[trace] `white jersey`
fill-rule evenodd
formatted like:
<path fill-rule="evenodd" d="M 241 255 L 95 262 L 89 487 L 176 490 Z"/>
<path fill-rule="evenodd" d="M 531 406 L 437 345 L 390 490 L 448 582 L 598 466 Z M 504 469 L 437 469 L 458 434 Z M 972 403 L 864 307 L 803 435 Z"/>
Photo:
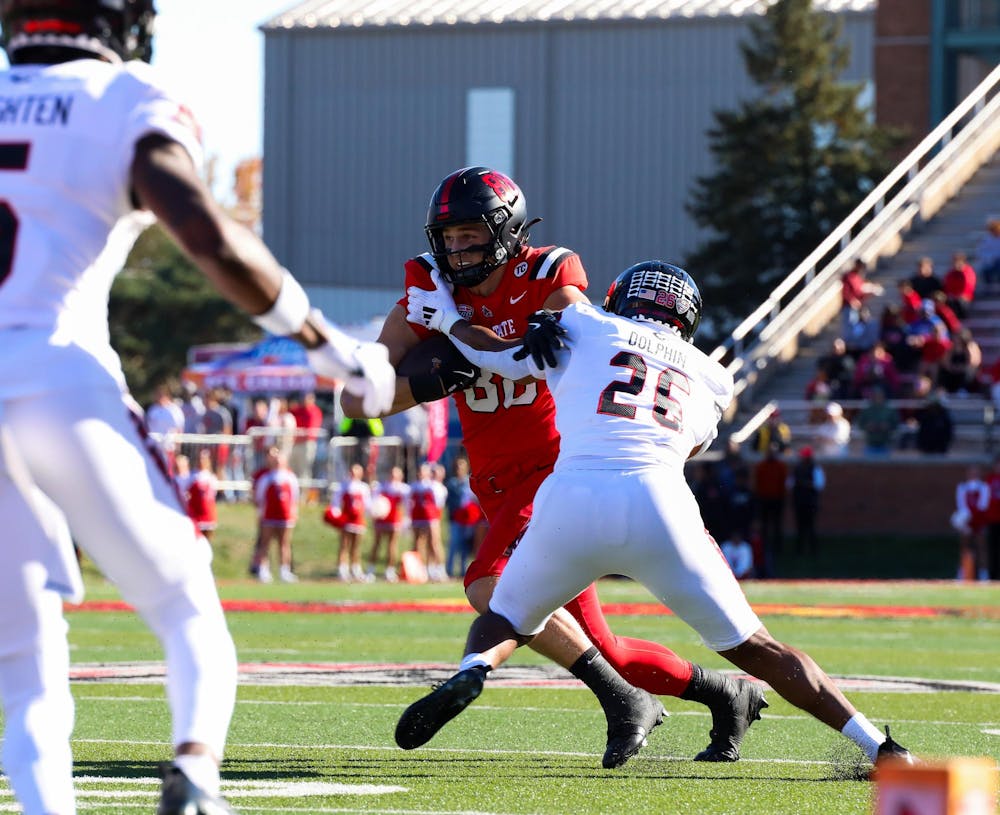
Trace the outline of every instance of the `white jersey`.
<path fill-rule="evenodd" d="M 512 360 L 513 350 L 500 353 L 478 352 L 452 338 L 470 361 L 514 379 L 529 375 L 546 378 L 557 407 L 556 422 L 561 438 L 557 468 L 620 469 L 658 465 L 683 466 L 694 447 L 706 448 L 717 435 L 717 423 L 733 398 L 733 378 L 718 363 L 665 327 L 612 315 L 587 303 L 573 303 L 560 313 L 569 349 L 558 352 L 558 367 L 537 370 L 529 357 L 519 363 Z"/>
<path fill-rule="evenodd" d="M 15 396 L 44 390 L 49 383 L 72 387 L 111 375 L 122 384 L 120 364 L 108 341 L 107 303 L 110 287 L 140 231 L 154 220 L 149 213 L 135 211 L 130 195 L 130 171 L 137 140 L 157 132 L 182 144 L 199 167 L 202 157 L 197 128 L 189 111 L 159 86 L 149 65 L 137 62 L 114 65 L 91 58 L 50 66 L 17 66 L 0 74 L 0 343 L 6 351 L 0 357 L 0 396 Z"/>

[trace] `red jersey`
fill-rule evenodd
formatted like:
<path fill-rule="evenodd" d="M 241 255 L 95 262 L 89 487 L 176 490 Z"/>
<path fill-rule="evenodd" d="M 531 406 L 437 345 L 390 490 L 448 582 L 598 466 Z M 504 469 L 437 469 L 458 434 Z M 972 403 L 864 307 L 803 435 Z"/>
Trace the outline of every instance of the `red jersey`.
<path fill-rule="evenodd" d="M 345 528 L 352 532 L 363 532 L 366 528 L 366 513 L 370 504 L 371 494 L 370 487 L 362 481 L 349 480 L 337 486 L 340 493 L 340 506 L 342 513 L 342 522 Z"/>
<path fill-rule="evenodd" d="M 960 299 L 972 301 L 974 297 L 977 279 L 975 271 L 971 265 L 965 263 L 958 267 L 953 266 L 946 274 L 943 281 L 944 290 L 947 296 L 952 299 Z"/>
<path fill-rule="evenodd" d="M 545 381 L 535 381 L 519 384 L 495 374 L 484 373 L 473 386 L 454 395 L 472 471 L 480 482 L 496 475 L 498 481 L 515 477 L 530 463 L 541 465 L 554 462 L 558 452 L 559 438 L 555 424 L 555 406 Z M 497 290 L 485 298 L 477 296 L 465 287 L 456 287 L 453 294 L 460 315 L 473 324 L 487 327 L 503 338 L 521 337 L 527 330 L 529 316 L 542 307 L 551 293 L 567 285 L 586 290 L 587 278 L 578 255 L 565 248 L 551 246 L 542 248 L 526 247 L 507 264 Z M 433 289 L 429 274 L 435 266 L 431 255 L 426 254 L 405 263 L 405 286 Z M 422 341 L 434 333 L 421 326 L 409 324 Z M 406 295 L 397 302 L 406 309 Z"/>
<path fill-rule="evenodd" d="M 200 530 L 211 530 L 216 528 L 217 524 L 216 498 L 217 488 L 217 479 L 211 472 L 200 470 L 190 476 L 187 485 L 186 495 L 188 515 L 196 524 Z"/>
<path fill-rule="evenodd" d="M 284 468 L 267 471 L 258 479 L 255 488 L 255 497 L 261 522 L 278 525 L 293 525 L 297 519 L 299 492 L 298 480 L 292 471 Z"/>
<path fill-rule="evenodd" d="M 439 520 L 442 516 L 442 508 L 446 492 L 442 496 L 442 487 L 438 486 L 438 482 L 431 480 L 421 480 L 410 485 L 411 519 L 415 522 Z"/>
<path fill-rule="evenodd" d="M 376 525 L 397 526 L 404 522 L 406 514 L 406 504 L 411 492 L 410 485 L 402 482 L 383 482 L 377 486 L 376 493 L 386 498 L 389 502 L 390 509 L 386 516 L 377 520 Z"/>

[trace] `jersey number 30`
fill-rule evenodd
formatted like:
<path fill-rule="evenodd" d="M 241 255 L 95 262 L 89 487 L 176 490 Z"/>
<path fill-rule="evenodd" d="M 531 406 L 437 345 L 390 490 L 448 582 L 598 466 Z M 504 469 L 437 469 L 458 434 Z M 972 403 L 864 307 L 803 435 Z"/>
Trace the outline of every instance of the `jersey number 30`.
<path fill-rule="evenodd" d="M 0 199 L 0 286 L 11 273 L 13 264 L 18 222 L 15 212 L 6 200 Z M 0 171 L 24 171 L 27 167 L 30 144 L 26 143 L 0 143 Z"/>
<path fill-rule="evenodd" d="M 616 402 L 616 394 L 638 395 L 646 385 L 647 377 L 647 366 L 644 359 L 638 354 L 623 351 L 616 354 L 610 361 L 611 366 L 627 368 L 632 372 L 629 382 L 615 381 L 609 384 L 601 393 L 597 409 L 599 413 L 631 419 L 636 419 L 637 406 Z M 670 394 L 673 387 L 685 393 L 690 392 L 687 376 L 673 369 L 666 368 L 659 375 L 656 381 L 652 416 L 657 423 L 671 430 L 681 431 L 683 414 L 680 402 Z"/>

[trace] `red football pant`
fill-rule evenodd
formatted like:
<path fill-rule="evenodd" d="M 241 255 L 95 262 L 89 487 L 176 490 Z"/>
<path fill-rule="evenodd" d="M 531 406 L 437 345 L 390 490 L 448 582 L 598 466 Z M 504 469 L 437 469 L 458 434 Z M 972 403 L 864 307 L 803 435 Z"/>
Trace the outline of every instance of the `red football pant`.
<path fill-rule="evenodd" d="M 659 643 L 634 638 L 617 636 L 611 631 L 601 608 L 595 584 L 593 584 L 564 606 L 579 623 L 584 631 L 601 653 L 626 681 L 655 695 L 666 695 L 678 697 L 687 687 L 692 677 L 693 667 L 691 663 Z"/>

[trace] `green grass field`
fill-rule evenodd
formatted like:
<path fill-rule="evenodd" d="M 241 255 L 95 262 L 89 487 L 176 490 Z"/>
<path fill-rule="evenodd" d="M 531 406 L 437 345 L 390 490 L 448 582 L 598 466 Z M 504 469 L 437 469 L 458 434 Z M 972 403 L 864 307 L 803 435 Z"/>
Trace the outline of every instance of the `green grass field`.
<path fill-rule="evenodd" d="M 241 684 L 224 773 L 224 792 L 242 813 L 397 813 L 406 815 L 565 813 L 739 813 L 743 815 L 870 812 L 872 784 L 847 778 L 858 757 L 846 741 L 768 692 L 770 707 L 749 732 L 739 764 L 707 765 L 688 760 L 707 743 L 710 718 L 701 706 L 665 698 L 670 717 L 652 734 L 647 748 L 620 771 L 601 770 L 605 721 L 593 697 L 582 687 L 517 687 L 489 682 L 483 696 L 424 748 L 404 753 L 393 742 L 394 725 L 404 707 L 427 691 L 428 676 L 402 671 L 394 684 L 332 684 L 330 672 L 287 677 L 279 684 Z M 1000 683 L 1000 586 L 925 582 L 800 583 L 747 583 L 751 603 L 817 606 L 919 606 L 951 609 L 949 614 L 920 618 L 767 614 L 764 622 L 780 638 L 805 648 L 834 676 L 923 679 L 959 683 Z M 471 614 L 395 611 L 344 613 L 230 612 L 230 624 L 243 663 L 438 663 L 452 667 L 460 656 Z M 151 813 L 156 806 L 156 764 L 169 757 L 169 720 L 161 683 L 76 682 L 77 719 L 73 742 L 81 813 Z M 848 696 L 877 724 L 890 723 L 898 741 L 923 757 L 987 756 L 1000 761 L 1000 694 L 915 685 L 894 690 L 852 685 Z M 220 589 L 225 599 L 301 602 L 462 601 L 461 585 L 345 585 L 315 578 L 296 585 L 261 586 L 243 577 L 246 528 L 219 536 Z M 77 611 L 68 614 L 74 664 L 159 661 L 157 643 L 132 613 Z M 655 639 L 710 667 L 726 667 L 685 625 L 670 616 L 634 614 L 610 617 L 615 632 Z M 306 576 L 322 575 L 321 554 L 335 552 L 333 533 L 313 541 L 304 533 L 300 571 Z M 599 586 L 604 603 L 645 603 L 650 599 L 640 585 L 608 579 Z M 115 591 L 88 570 L 88 600 L 115 598 Z M 511 663 L 522 669 L 546 664 L 524 648 Z M 17 812 L 8 788 L 0 780 L 0 812 Z"/>

